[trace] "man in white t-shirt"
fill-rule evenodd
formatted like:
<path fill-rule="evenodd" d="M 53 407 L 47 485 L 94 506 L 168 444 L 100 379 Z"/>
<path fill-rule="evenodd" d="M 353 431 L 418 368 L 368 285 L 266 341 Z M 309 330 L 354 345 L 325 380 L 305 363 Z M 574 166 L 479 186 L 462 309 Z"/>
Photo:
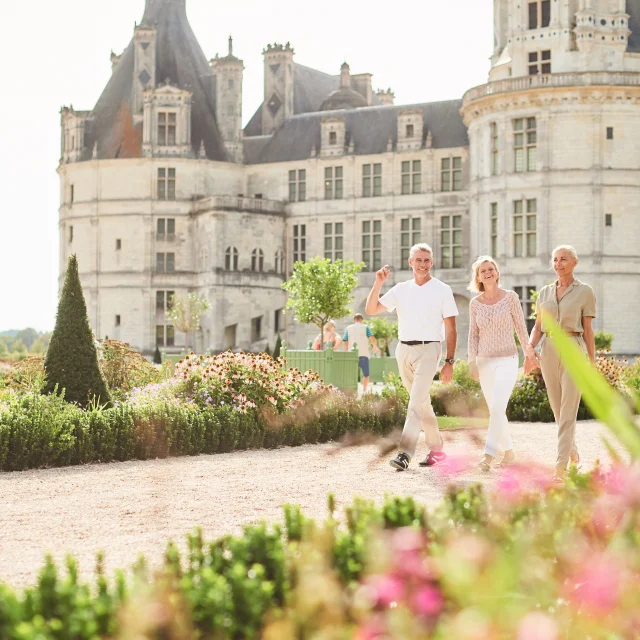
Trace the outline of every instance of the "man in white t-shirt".
<path fill-rule="evenodd" d="M 370 328 L 364 324 L 364 319 L 362 315 L 358 313 L 354 315 L 354 324 L 350 325 L 345 331 L 343 338 L 343 342 L 345 351 L 352 350 L 355 343 L 359 356 L 359 366 L 362 372 L 363 378 L 363 393 L 366 393 L 368 387 L 370 372 L 370 365 L 369 361 L 370 357 L 369 341 L 371 341 L 374 353 L 378 352 L 377 342 Z"/>
<path fill-rule="evenodd" d="M 399 342 L 396 352 L 400 375 L 410 395 L 407 416 L 397 456 L 390 462 L 391 466 L 401 471 L 406 470 L 415 453 L 420 431 L 424 431 L 429 453 L 420 466 L 435 466 L 446 459 L 436 417 L 431 404 L 430 389 L 441 359 L 442 343 L 446 339 L 446 359 L 440 374 L 440 382 L 449 383 L 453 378 L 453 368 L 457 339 L 456 318 L 458 312 L 451 288 L 430 274 L 433 263 L 433 253 L 429 245 L 422 243 L 411 247 L 409 261 L 414 277 L 409 281 L 398 283 L 380 298 L 380 291 L 390 272 L 386 265 L 376 273 L 376 280 L 367 299 L 366 314 L 375 315 L 385 311 L 397 311 L 399 327 Z"/>

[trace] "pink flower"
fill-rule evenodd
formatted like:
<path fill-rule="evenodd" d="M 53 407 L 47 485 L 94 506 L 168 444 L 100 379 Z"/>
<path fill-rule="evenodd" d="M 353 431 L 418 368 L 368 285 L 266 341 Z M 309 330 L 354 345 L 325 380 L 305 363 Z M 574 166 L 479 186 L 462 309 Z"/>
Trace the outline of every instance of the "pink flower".
<path fill-rule="evenodd" d="M 459 474 L 469 468 L 471 464 L 471 458 L 467 455 L 460 455 L 456 456 L 449 456 L 441 463 L 436 466 L 436 469 L 440 476 L 444 477 Z"/>
<path fill-rule="evenodd" d="M 608 473 L 603 473 L 598 475 L 598 480 L 600 485 L 605 492 L 612 495 L 623 496 L 626 503 L 630 506 L 635 506 L 640 505 L 640 464 L 635 464 L 631 466 L 618 465 L 613 467 Z"/>
<path fill-rule="evenodd" d="M 357 630 L 355 635 L 354 640 L 374 640 L 386 637 L 384 622 L 379 617 L 375 617 L 370 619 Z"/>
<path fill-rule="evenodd" d="M 444 606 L 444 600 L 439 590 L 431 585 L 427 585 L 420 588 L 414 596 L 413 603 L 416 613 L 427 616 L 436 616 L 441 612 Z"/>
<path fill-rule="evenodd" d="M 567 599 L 577 607 L 586 610 L 585 613 L 597 616 L 604 616 L 614 610 L 617 605 L 621 591 L 622 575 L 623 569 L 617 560 L 604 554 L 586 559 L 585 564 L 581 566 L 574 576 L 567 581 Z"/>
<path fill-rule="evenodd" d="M 375 594 L 375 600 L 378 606 L 389 607 L 392 603 L 396 603 L 402 600 L 405 594 L 405 587 L 403 582 L 397 577 L 390 575 L 375 578 L 371 584 Z"/>
<path fill-rule="evenodd" d="M 549 616 L 541 612 L 533 612 L 524 617 L 518 628 L 517 635 L 517 640 L 556 640 L 559 635 L 559 631 L 556 622 Z"/>
<path fill-rule="evenodd" d="M 536 491 L 547 491 L 552 485 L 552 477 L 550 472 L 544 467 L 534 464 L 525 465 L 516 465 L 509 467 L 500 479 L 497 486 L 497 492 L 499 496 L 508 500 L 517 500 L 524 494 Z"/>

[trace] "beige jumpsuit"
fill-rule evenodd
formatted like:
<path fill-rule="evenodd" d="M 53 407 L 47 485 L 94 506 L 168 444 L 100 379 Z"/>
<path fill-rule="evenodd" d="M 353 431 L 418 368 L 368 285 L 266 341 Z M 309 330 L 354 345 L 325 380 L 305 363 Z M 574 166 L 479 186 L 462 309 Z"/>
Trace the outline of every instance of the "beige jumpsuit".
<path fill-rule="evenodd" d="M 558 428 L 558 453 L 556 469 L 565 470 L 571 458 L 577 458 L 578 453 L 575 441 L 576 422 L 581 396 L 580 392 L 566 371 L 557 353 L 550 340 L 545 339 L 542 346 L 541 357 L 541 370 L 547 389 L 549 400 Z M 579 333 L 572 338 L 585 353 L 586 345 L 582 334 L 584 330 L 582 321 L 583 317 L 596 317 L 596 299 L 591 287 L 575 279 L 558 303 L 556 292 L 557 282 L 548 285 L 541 290 L 536 305 L 537 312 L 544 311 L 554 319 L 566 333 Z M 542 329 L 546 336 L 547 329 L 543 321 Z"/>

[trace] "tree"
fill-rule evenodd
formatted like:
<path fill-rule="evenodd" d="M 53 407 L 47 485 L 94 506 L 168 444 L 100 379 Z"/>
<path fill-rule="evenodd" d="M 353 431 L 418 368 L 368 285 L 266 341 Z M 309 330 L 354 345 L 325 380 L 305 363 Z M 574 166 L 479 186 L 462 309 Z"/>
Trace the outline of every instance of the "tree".
<path fill-rule="evenodd" d="M 610 333 L 602 331 L 596 331 L 595 334 L 595 345 L 596 351 L 611 351 L 614 335 Z"/>
<path fill-rule="evenodd" d="M 4 357 L 8 355 L 8 351 L 6 343 L 4 340 L 0 339 L 0 357 Z"/>
<path fill-rule="evenodd" d="M 35 329 L 31 328 L 27 328 L 22 330 L 18 332 L 17 338 L 23 342 L 29 352 L 33 343 L 37 340 L 39 336 Z"/>
<path fill-rule="evenodd" d="M 84 407 L 95 400 L 102 405 L 110 405 L 111 401 L 106 382 L 99 365 L 95 341 L 89 322 L 84 297 L 78 273 L 78 265 L 76 256 L 72 255 L 69 260 L 61 297 L 59 302 L 55 327 L 51 337 L 45 361 L 45 369 L 47 376 L 47 383 L 42 392 L 51 394 L 57 385 L 60 391 L 65 390 L 65 399 Z"/>
<path fill-rule="evenodd" d="M 35 355 L 44 355 L 46 351 L 46 345 L 44 339 L 40 337 L 32 343 L 29 349 L 29 353 Z"/>
<path fill-rule="evenodd" d="M 153 363 L 161 365 L 162 363 L 162 356 L 158 346 L 157 345 L 154 354 Z"/>
<path fill-rule="evenodd" d="M 176 328 L 185 334 L 185 348 L 189 348 L 189 333 L 199 327 L 201 317 L 207 312 L 210 307 L 209 301 L 204 297 L 200 297 L 195 293 L 191 293 L 187 295 L 176 295 L 171 298 L 171 308 L 166 315 L 173 323 Z"/>
<path fill-rule="evenodd" d="M 358 264 L 353 261 L 344 262 L 340 260 L 333 261 L 317 257 L 307 262 L 295 262 L 291 279 L 283 284 L 282 288 L 288 292 L 289 296 L 286 306 L 286 310 L 292 310 L 297 322 L 315 324 L 322 332 L 324 326 L 329 319 L 340 319 L 352 313 L 349 306 L 353 298 L 352 292 L 357 285 L 357 275 L 363 267 L 363 263 Z"/>
<path fill-rule="evenodd" d="M 15 339 L 13 342 L 12 347 L 12 353 L 19 354 L 26 354 L 27 352 L 27 348 L 23 342 L 19 339 Z"/>
<path fill-rule="evenodd" d="M 389 348 L 392 341 L 398 337 L 398 322 L 392 322 L 382 317 L 375 317 L 367 321 L 367 322 L 376 340 L 381 353 L 385 354 L 389 357 L 390 353 Z"/>

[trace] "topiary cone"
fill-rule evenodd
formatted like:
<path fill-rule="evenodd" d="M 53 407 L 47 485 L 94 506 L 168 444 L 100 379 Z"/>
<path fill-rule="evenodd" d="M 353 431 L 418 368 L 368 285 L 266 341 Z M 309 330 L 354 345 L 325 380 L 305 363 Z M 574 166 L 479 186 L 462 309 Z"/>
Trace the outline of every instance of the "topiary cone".
<path fill-rule="evenodd" d="M 45 361 L 47 380 L 43 393 L 52 393 L 57 385 L 59 391 L 65 390 L 65 399 L 84 407 L 95 400 L 101 405 L 111 405 L 111 400 L 107 385 L 99 366 L 96 348 L 87 313 L 86 305 L 78 273 L 77 257 L 73 254 L 69 260 L 63 288 L 58 307 L 56 325 L 51 337 Z"/>

